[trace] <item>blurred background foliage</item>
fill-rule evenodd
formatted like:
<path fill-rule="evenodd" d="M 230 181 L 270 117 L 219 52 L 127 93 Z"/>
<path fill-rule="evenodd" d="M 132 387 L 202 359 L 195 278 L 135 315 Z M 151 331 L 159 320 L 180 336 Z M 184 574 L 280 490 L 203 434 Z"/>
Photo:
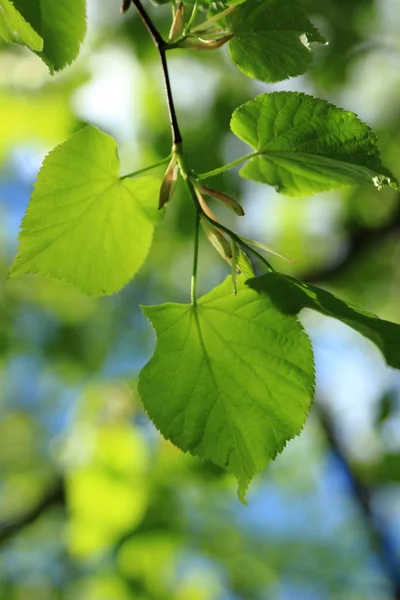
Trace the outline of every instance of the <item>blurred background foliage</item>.
<path fill-rule="evenodd" d="M 303 434 L 253 483 L 246 508 L 237 501 L 234 481 L 217 468 L 183 454 L 161 439 L 142 411 L 135 389 L 136 376 L 153 351 L 154 335 L 137 305 L 189 300 L 194 211 L 181 186 L 156 236 L 149 260 L 134 281 L 117 296 L 95 301 L 62 284 L 39 276 L 7 281 L 7 270 L 16 248 L 17 231 L 40 163 L 48 151 L 89 120 L 117 138 L 124 173 L 164 158 L 170 151 L 170 135 L 157 55 L 133 9 L 121 17 L 117 0 L 89 1 L 89 34 L 79 61 L 59 75 L 51 78 L 41 60 L 18 47 L 0 45 L 0 600 L 376 600 L 400 597 L 400 376 L 387 368 L 378 352 L 359 335 L 328 319 L 305 313 L 302 318 L 315 347 L 317 367 L 317 400 Z M 236 106 L 264 90 L 283 89 L 307 91 L 354 111 L 377 131 L 385 164 L 400 176 L 400 14 L 398 0 L 305 0 L 307 9 L 330 43 L 317 49 L 312 69 L 306 76 L 269 87 L 246 79 L 228 62 L 225 50 L 207 53 L 174 50 L 169 57 L 174 92 L 190 164 L 200 173 L 239 156 L 242 144 L 229 133 L 229 117 Z M 302 199 L 286 199 L 263 186 L 239 179 L 235 170 L 211 181 L 243 202 L 247 215 L 241 222 L 215 207 L 226 223 L 296 259 L 295 265 L 274 261 L 277 268 L 324 286 L 384 318 L 400 322 L 400 196 L 390 189 L 380 192 L 364 186 Z M 200 289 L 206 291 L 227 275 L 227 267 L 203 239 L 200 258 Z M 164 35 L 169 30 L 170 8 L 149 8 Z"/>

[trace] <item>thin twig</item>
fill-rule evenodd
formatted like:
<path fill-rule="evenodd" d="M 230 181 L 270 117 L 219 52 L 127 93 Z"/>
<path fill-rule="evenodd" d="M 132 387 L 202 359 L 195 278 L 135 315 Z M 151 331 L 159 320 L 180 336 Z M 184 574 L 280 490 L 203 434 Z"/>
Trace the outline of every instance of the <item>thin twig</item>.
<path fill-rule="evenodd" d="M 166 57 L 166 51 L 168 46 L 155 26 L 140 0 L 133 0 L 133 3 L 137 10 L 140 17 L 148 30 L 159 53 L 164 79 L 166 93 L 170 120 L 173 144 L 179 146 L 182 142 L 182 138 L 179 127 L 174 103 L 168 68 Z"/>

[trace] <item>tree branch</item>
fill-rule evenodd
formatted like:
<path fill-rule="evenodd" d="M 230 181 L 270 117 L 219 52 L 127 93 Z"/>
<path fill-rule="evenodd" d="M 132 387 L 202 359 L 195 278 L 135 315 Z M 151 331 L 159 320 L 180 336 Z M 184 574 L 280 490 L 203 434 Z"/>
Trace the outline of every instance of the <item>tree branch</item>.
<path fill-rule="evenodd" d="M 374 229 L 359 226 L 349 231 L 349 245 L 347 253 L 340 262 L 312 271 L 302 274 L 302 279 L 310 283 L 314 283 L 324 281 L 331 281 L 343 274 L 355 264 L 363 254 L 372 248 L 375 248 L 391 236 L 400 232 L 400 203 L 399 201 L 395 214 L 390 222 L 378 228 Z"/>
<path fill-rule="evenodd" d="M 51 507 L 58 505 L 65 505 L 65 494 L 64 483 L 61 479 L 56 481 L 52 488 L 50 489 L 38 504 L 20 518 L 12 521 L 0 523 L 0 546 L 5 543 L 20 532 L 27 526 L 33 523 Z"/>
<path fill-rule="evenodd" d="M 373 548 L 379 560 L 381 567 L 391 584 L 393 592 L 393 600 L 400 600 L 400 565 L 398 561 L 391 537 L 384 523 L 376 517 L 372 508 L 373 491 L 354 473 L 344 453 L 341 448 L 340 443 L 329 415 L 320 403 L 314 403 L 314 410 L 325 433 L 330 450 L 337 460 L 345 474 L 350 485 L 351 492 L 356 503 L 364 519 L 365 525 L 370 537 Z"/>
<path fill-rule="evenodd" d="M 168 46 L 155 26 L 140 0 L 132 0 L 134 5 L 136 8 L 140 17 L 148 30 L 158 51 L 160 58 L 164 79 L 171 128 L 173 144 L 179 146 L 182 142 L 182 138 L 179 127 L 176 113 L 170 80 L 166 56 L 166 51 Z"/>

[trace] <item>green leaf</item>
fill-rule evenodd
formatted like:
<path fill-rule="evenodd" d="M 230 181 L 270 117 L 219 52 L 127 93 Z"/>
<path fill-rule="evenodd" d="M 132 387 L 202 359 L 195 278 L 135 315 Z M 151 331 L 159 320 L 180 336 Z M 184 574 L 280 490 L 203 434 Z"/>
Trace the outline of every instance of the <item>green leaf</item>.
<path fill-rule="evenodd" d="M 51 72 L 60 70 L 75 60 L 78 54 L 86 33 L 86 0 L 14 0 L 14 6 L 13 10 L 41 43 L 30 44 L 24 39 L 23 43 L 36 52 L 49 67 Z M 2 6 L 12 6 L 8 0 L 0 0 L 0 17 Z M 3 36 L 1 20 L 0 22 L 0 32 Z"/>
<path fill-rule="evenodd" d="M 229 54 L 232 61 L 244 74 L 252 78 L 271 83 L 304 73 L 307 69 L 312 59 L 312 54 L 309 47 L 310 43 L 315 42 L 326 43 L 325 39 L 308 19 L 303 8 L 297 0 L 262 0 L 248 0 L 239 6 L 226 20 L 228 28 L 235 35 L 229 43 Z"/>
<path fill-rule="evenodd" d="M 251 478 L 282 450 L 289 439 L 300 433 L 311 405 L 314 388 L 313 356 L 309 340 L 295 317 L 286 315 L 274 305 L 266 294 L 257 292 L 245 286 L 242 277 L 238 277 L 238 295 L 233 296 L 231 278 L 227 277 L 225 282 L 201 298 L 196 305 L 168 303 L 160 306 L 144 307 L 143 312 L 153 325 L 157 335 L 157 346 L 153 357 L 140 374 L 138 388 L 145 408 L 153 422 L 166 438 L 183 450 L 209 460 L 235 474 L 239 482 L 239 496 L 243 502 Z"/>
<path fill-rule="evenodd" d="M 0 35 L 7 43 L 15 43 L 24 45 L 34 51 L 40 52 L 43 48 L 43 39 L 25 18 L 14 4 L 8 0 L 0 0 Z"/>
<path fill-rule="evenodd" d="M 119 163 L 115 141 L 94 127 L 88 125 L 50 153 L 44 160 L 32 197 L 22 224 L 18 253 L 10 272 L 12 276 L 34 273 L 46 274 L 65 281 L 94 296 L 112 294 L 122 288 L 140 268 L 150 249 L 156 216 L 160 182 L 150 177 L 145 177 L 134 180 L 120 179 Z"/>
<path fill-rule="evenodd" d="M 51 71 L 57 71 L 62 69 L 73 62 L 78 56 L 81 44 L 85 38 L 86 30 L 86 0 L 70 0 L 66 1 L 56 0 L 40 0 L 42 17 L 42 34 L 44 41 L 44 50 L 42 56 L 43 60 L 47 63 Z M 32 0 L 23 0 L 29 2 Z"/>
<path fill-rule="evenodd" d="M 338 319 L 372 341 L 381 351 L 389 366 L 400 369 L 400 325 L 379 318 L 375 315 L 340 299 L 334 295 L 316 286 L 308 285 L 293 278 L 276 273 L 272 273 L 256 278 L 246 282 L 251 289 L 260 293 L 265 292 L 279 311 L 288 315 L 295 315 L 304 308 L 312 309 L 330 317 Z"/>
<path fill-rule="evenodd" d="M 244 177 L 274 186 L 279 192 L 289 196 L 302 196 L 332 189 L 345 185 L 365 183 L 372 183 L 378 188 L 388 184 L 398 190 L 398 184 L 392 175 L 381 163 L 376 137 L 369 127 L 357 118 L 355 114 L 334 106 L 325 101 L 301 93 L 289 92 L 278 92 L 269 94 L 263 94 L 237 108 L 234 112 L 231 121 L 231 129 L 241 139 L 250 145 L 257 154 L 241 169 L 240 174 Z"/>

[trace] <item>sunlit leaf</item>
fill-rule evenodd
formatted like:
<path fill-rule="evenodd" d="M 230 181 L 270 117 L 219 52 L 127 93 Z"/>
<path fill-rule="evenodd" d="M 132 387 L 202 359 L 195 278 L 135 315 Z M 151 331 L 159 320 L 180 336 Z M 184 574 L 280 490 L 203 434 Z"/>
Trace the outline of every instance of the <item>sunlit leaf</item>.
<path fill-rule="evenodd" d="M 141 372 L 139 380 L 139 392 L 147 412 L 162 434 L 180 448 L 202 458 L 206 458 L 235 474 L 239 481 L 239 496 L 243 500 L 249 482 L 256 473 L 264 468 L 284 447 L 287 441 L 301 431 L 312 401 L 314 385 L 313 356 L 309 340 L 295 317 L 287 316 L 274 305 L 266 294 L 259 293 L 244 285 L 243 278 L 238 278 L 238 295 L 233 296 L 231 277 L 200 299 L 196 305 L 170 304 L 143 308 L 144 312 L 154 326 L 158 340 L 154 356 Z"/>
<path fill-rule="evenodd" d="M 13 3 L 9 0 L 0 0 L 0 36 L 7 42 L 22 44 L 34 51 L 40 52 L 43 48 L 43 39 L 30 23 L 21 13 Z"/>
<path fill-rule="evenodd" d="M 234 111 L 231 122 L 231 129 L 238 137 L 250 145 L 257 154 L 241 169 L 240 174 L 249 179 L 275 186 L 278 192 L 291 196 L 299 196 L 311 194 L 351 184 L 371 183 L 380 188 L 387 184 L 397 189 L 398 185 L 394 177 L 381 163 L 376 137 L 369 127 L 357 118 L 355 114 L 334 106 L 325 101 L 301 93 L 289 92 L 276 92 L 269 94 L 263 94 L 247 102 Z"/>
<path fill-rule="evenodd" d="M 86 34 L 86 0 L 71 0 L 65 1 L 57 0 L 15 0 L 14 4 L 23 18 L 41 40 L 41 44 L 29 44 L 24 40 L 25 44 L 38 53 L 49 67 L 51 72 L 60 70 L 74 61 L 79 53 L 80 46 Z M 10 4 L 9 0 L 0 0 L 0 7 Z M 1 31 L 1 20 L 0 22 L 0 33 Z"/>
<path fill-rule="evenodd" d="M 131 279 L 141 266 L 149 251 L 155 222 L 159 217 L 157 207 L 160 182 L 150 177 L 145 177 L 134 180 L 120 179 L 118 157 L 114 140 L 94 127 L 89 126 L 81 130 L 49 154 L 45 159 L 23 222 L 18 252 L 10 273 L 14 276 L 30 273 L 46 274 L 74 285 L 86 293 L 97 296 L 111 294 L 119 290 Z"/>
<path fill-rule="evenodd" d="M 234 33 L 234 37 L 229 43 L 229 54 L 233 63 L 247 76 L 267 82 L 275 82 L 304 73 L 312 60 L 312 56 L 309 46 L 311 42 L 325 43 L 325 39 L 308 19 L 303 8 L 297 0 L 262 0 L 248 0 L 236 9 L 226 20 L 230 31 Z"/>

